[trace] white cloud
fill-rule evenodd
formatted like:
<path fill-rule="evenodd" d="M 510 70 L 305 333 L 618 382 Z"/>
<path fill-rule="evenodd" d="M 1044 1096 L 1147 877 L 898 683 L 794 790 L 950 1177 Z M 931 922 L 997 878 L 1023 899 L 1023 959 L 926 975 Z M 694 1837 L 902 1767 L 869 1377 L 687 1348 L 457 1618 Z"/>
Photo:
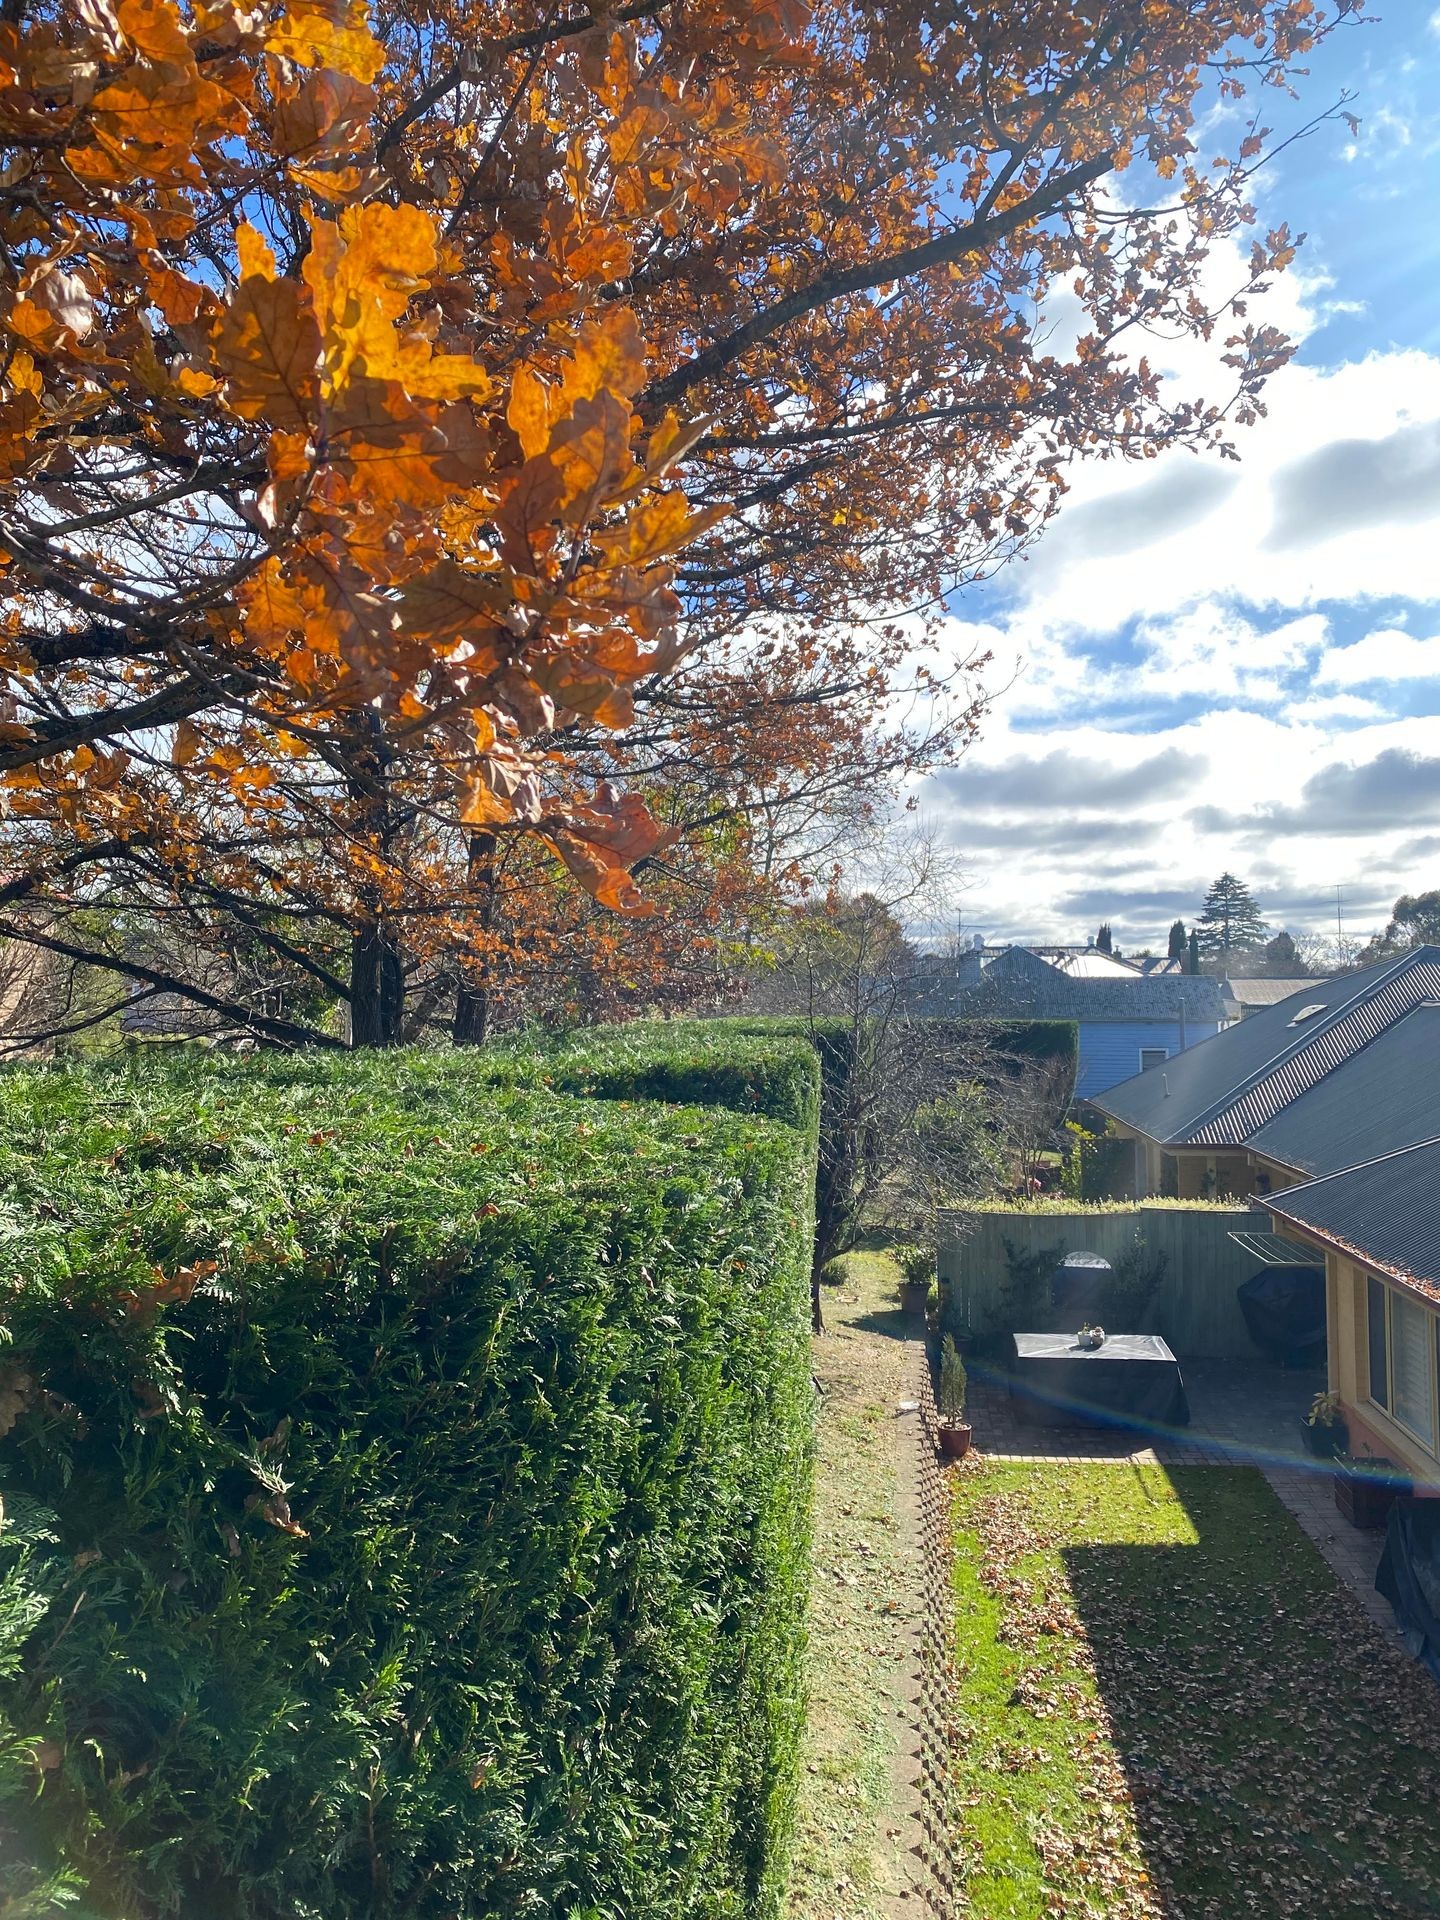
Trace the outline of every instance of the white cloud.
<path fill-rule="evenodd" d="M 1322 659 L 1316 676 L 1319 684 L 1346 686 L 1440 678 L 1440 633 L 1423 639 L 1392 628 L 1374 630 L 1351 645 L 1328 652 Z"/>
<path fill-rule="evenodd" d="M 1440 881 L 1430 822 L 1437 720 L 1396 711 L 1392 690 L 1440 676 L 1440 632 L 1426 609 L 1440 603 L 1440 354 L 1400 348 L 1331 367 L 1293 362 L 1268 383 L 1264 418 L 1235 434 L 1240 462 L 1174 451 L 1140 467 L 1116 461 L 1079 463 L 1069 470 L 1070 496 L 1029 557 L 968 603 L 989 617 L 950 622 L 946 638 L 955 658 L 993 653 L 986 680 L 1000 695 L 958 782 L 922 782 L 918 802 L 944 824 L 973 875 L 965 912 L 971 927 L 1013 937 L 1082 938 L 1107 917 L 1127 946 L 1162 943 L 1171 919 L 1195 913 L 1208 883 L 1227 866 L 1249 878 L 1272 919 L 1299 929 L 1334 927 L 1335 886 L 1343 886 L 1351 932 L 1382 926 L 1395 895 Z M 1332 307 L 1328 281 L 1286 274 L 1250 317 L 1306 339 Z M 1218 393 L 1213 347 L 1146 343 L 1181 393 Z"/>
<path fill-rule="evenodd" d="M 1111 632 L 1128 618 L 1153 618 L 1213 599 L 1242 599 L 1262 607 L 1306 609 L 1325 599 L 1394 596 L 1427 599 L 1440 593 L 1435 544 L 1440 538 L 1440 357 L 1412 350 L 1378 354 L 1331 370 L 1292 365 L 1274 378 L 1268 390 L 1268 416 L 1239 437 L 1243 456 L 1237 467 L 1173 452 L 1146 467 L 1143 477 L 1119 465 L 1074 468 L 1071 496 L 1016 578 L 1023 605 L 1035 617 L 1078 631 Z M 1406 466 L 1414 485 L 1381 520 L 1369 480 L 1377 465 L 1396 474 Z"/>

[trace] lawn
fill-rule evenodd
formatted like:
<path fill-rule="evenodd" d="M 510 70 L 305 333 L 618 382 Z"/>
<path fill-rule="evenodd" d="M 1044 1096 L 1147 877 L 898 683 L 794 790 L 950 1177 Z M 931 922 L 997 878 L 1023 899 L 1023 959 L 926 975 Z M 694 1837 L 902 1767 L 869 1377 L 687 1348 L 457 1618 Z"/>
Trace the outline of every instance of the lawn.
<path fill-rule="evenodd" d="M 961 1857 L 962 1911 L 993 1920 L 1102 1915 L 1214 1920 L 1369 1920 L 1440 1915 L 1440 1692 L 1361 1613 L 1258 1472 L 1247 1469 L 977 1463 L 953 1476 L 957 1645 L 953 1730 L 953 1816 Z"/>
<path fill-rule="evenodd" d="M 810 1615 L 809 1714 L 803 1757 L 796 1851 L 786 1920 L 882 1920 L 892 1891 L 907 1880 L 899 1857 L 911 1838 L 895 1781 L 905 1725 L 898 1711 L 900 1685 L 919 1599 L 914 1556 L 906 1557 L 897 1484 L 896 1402 L 909 1387 L 918 1326 L 896 1310 L 899 1269 L 886 1251 L 874 1248 L 846 1256 L 843 1285 L 825 1290 L 826 1334 L 814 1341 L 813 1364 L 824 1389 L 817 1429 L 814 1578 Z"/>

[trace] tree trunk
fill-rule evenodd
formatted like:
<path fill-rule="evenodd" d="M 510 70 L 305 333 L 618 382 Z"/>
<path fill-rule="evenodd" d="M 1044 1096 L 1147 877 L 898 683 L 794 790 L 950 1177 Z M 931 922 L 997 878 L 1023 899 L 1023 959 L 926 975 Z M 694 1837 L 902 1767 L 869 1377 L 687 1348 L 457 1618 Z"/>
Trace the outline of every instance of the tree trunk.
<path fill-rule="evenodd" d="M 494 832 L 480 831 L 470 835 L 468 851 L 468 883 L 478 897 L 478 922 L 481 931 L 488 935 L 495 919 L 498 899 L 498 877 L 496 863 L 497 837 Z M 486 978 L 467 979 L 462 961 L 451 1039 L 456 1046 L 482 1046 L 488 1038 L 491 1014 L 491 992 Z"/>
<path fill-rule="evenodd" d="M 404 1001 L 403 969 L 399 952 L 383 921 L 378 921 L 352 934 L 350 987 L 351 1046 L 357 1048 L 386 1048 L 400 1044 Z"/>
<path fill-rule="evenodd" d="M 458 988 L 452 1032 L 452 1043 L 458 1047 L 485 1045 L 488 1035 L 490 1012 L 490 995 L 485 987 L 472 987 L 462 978 Z"/>
<path fill-rule="evenodd" d="M 380 887 L 366 883 L 357 889 L 360 918 L 354 923 L 351 940 L 350 1044 L 355 1048 L 388 1048 L 401 1044 L 405 993 L 404 971 L 398 943 L 386 919 Z M 350 792 L 359 813 L 359 825 L 381 859 L 386 859 L 397 827 L 389 795 L 389 756 L 376 714 L 360 716 L 362 732 L 353 749 Z"/>

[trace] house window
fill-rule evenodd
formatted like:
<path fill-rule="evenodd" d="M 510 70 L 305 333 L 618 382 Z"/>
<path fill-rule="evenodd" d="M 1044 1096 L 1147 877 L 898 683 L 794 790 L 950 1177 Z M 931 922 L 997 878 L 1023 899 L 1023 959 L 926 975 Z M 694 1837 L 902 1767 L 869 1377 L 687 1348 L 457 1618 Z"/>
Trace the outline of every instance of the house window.
<path fill-rule="evenodd" d="M 1142 1047 L 1139 1051 L 1140 1071 L 1143 1072 L 1164 1064 L 1169 1056 L 1167 1047 Z"/>
<path fill-rule="evenodd" d="M 1440 1357 L 1440 1319 L 1410 1297 L 1369 1276 L 1367 1280 L 1367 1328 L 1369 1397 L 1432 1453 L 1436 1451 L 1436 1386 Z"/>
<path fill-rule="evenodd" d="M 1430 1315 L 1419 1304 L 1392 1291 L 1390 1298 L 1391 1409 L 1393 1417 L 1428 1448 L 1434 1447 L 1433 1372 L 1436 1344 Z"/>

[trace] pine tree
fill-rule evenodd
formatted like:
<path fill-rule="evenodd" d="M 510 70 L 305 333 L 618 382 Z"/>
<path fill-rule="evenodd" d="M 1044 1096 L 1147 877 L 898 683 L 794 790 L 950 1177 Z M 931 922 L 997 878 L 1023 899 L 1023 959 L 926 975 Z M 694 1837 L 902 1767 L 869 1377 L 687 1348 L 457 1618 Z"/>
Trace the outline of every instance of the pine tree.
<path fill-rule="evenodd" d="M 1199 936 L 1197 930 L 1192 929 L 1189 936 L 1186 963 L 1186 972 L 1193 976 L 1198 976 L 1201 971 L 1201 960 Z"/>
<path fill-rule="evenodd" d="M 1177 919 L 1170 929 L 1168 943 L 1168 958 L 1173 959 L 1184 959 L 1187 949 L 1187 930 L 1183 919 Z"/>
<path fill-rule="evenodd" d="M 1112 932 L 1110 924 L 1106 922 L 1101 924 L 1097 932 L 1094 944 L 1097 950 L 1108 954 L 1113 951 Z"/>
<path fill-rule="evenodd" d="M 1201 949 L 1206 955 L 1227 955 L 1259 945 L 1265 937 L 1267 928 L 1248 887 L 1229 872 L 1225 872 L 1213 883 L 1206 896 L 1196 929 Z"/>

